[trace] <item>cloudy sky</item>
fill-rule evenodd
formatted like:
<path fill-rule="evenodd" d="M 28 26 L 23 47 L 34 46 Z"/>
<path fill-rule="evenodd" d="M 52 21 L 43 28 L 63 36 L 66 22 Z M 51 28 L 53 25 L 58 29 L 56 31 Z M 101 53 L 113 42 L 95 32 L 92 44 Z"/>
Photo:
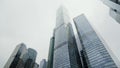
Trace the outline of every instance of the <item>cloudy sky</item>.
<path fill-rule="evenodd" d="M 56 11 L 58 7 L 62 4 L 63 5 L 68 9 L 71 19 L 83 13 L 85 13 L 85 14 L 90 22 L 96 29 L 104 39 L 107 43 L 110 48 L 120 61 L 120 24 L 119 24 L 113 19 L 109 16 L 109 8 L 105 5 L 99 0 L 0 0 L 0 68 L 2 68 L 7 61 L 9 57 L 13 51 L 17 44 L 21 43 L 22 42 L 26 44 L 28 48 L 29 47 L 34 49 L 38 52 L 37 59 L 37 63 L 40 63 L 41 59 L 46 58 L 47 58 L 49 45 L 50 37 L 52 36 L 53 30 L 55 26 L 56 16 Z"/>

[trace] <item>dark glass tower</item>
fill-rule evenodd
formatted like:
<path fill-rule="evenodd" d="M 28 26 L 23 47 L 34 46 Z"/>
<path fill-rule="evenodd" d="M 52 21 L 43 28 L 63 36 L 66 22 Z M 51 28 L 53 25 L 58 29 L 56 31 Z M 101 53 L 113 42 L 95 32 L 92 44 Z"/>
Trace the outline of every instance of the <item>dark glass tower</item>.
<path fill-rule="evenodd" d="M 48 59 L 47 68 L 53 68 L 53 59 L 54 55 L 53 57 L 54 53 L 54 42 L 55 38 L 53 36 L 50 40 L 49 52 Z"/>
<path fill-rule="evenodd" d="M 55 35 L 54 34 L 55 38 L 54 52 L 53 67 L 54 68 L 79 68 L 80 66 L 80 61 L 79 56 L 76 45 L 75 39 L 72 37 L 74 37 L 73 33 L 71 29 L 72 29 L 71 25 L 67 23 L 70 23 L 70 20 L 68 14 L 67 16 L 67 12 L 65 8 L 64 7 L 60 7 L 57 12 L 56 22 L 56 26 L 54 31 Z"/>
<path fill-rule="evenodd" d="M 120 23 L 120 0 L 102 0 L 102 2 L 108 6 L 109 8 L 110 6 L 110 16 L 118 22 Z"/>
<path fill-rule="evenodd" d="M 106 48 L 104 44 L 100 39 L 98 35 L 97 35 L 95 31 L 89 23 L 85 16 L 83 15 L 81 15 L 75 18 L 74 19 L 75 26 L 76 26 L 79 38 L 82 45 L 82 47 L 81 54 L 83 59 L 84 65 L 88 67 L 89 68 L 117 68 L 116 64 L 115 63 L 109 54 L 109 53 Z"/>
<path fill-rule="evenodd" d="M 82 68 L 83 67 L 81 63 L 82 63 L 80 59 L 80 57 L 77 46 L 76 40 L 73 32 L 72 26 L 69 22 L 67 25 L 68 37 L 68 48 L 69 52 L 70 62 L 71 68 Z"/>
<path fill-rule="evenodd" d="M 20 59 L 20 55 L 21 57 L 25 52 L 27 50 L 25 44 L 22 43 L 18 45 L 17 46 L 8 60 L 4 67 L 5 68 L 16 68 L 17 65 Z"/>
<path fill-rule="evenodd" d="M 35 63 L 37 52 L 33 49 L 29 48 L 27 49 L 25 45 L 26 44 L 20 43 L 22 44 L 17 45 L 15 49 L 9 59 L 4 67 L 5 68 L 33 68 Z"/>
<path fill-rule="evenodd" d="M 33 49 L 29 48 L 28 50 L 27 57 L 28 57 L 25 63 L 24 68 L 33 68 L 34 67 L 35 59 L 36 61 L 37 52 Z"/>

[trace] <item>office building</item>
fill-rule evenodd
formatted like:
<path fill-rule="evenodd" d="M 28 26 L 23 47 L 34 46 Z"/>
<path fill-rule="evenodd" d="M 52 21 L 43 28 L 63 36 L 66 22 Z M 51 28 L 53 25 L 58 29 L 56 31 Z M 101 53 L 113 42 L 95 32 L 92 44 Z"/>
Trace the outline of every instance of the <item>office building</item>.
<path fill-rule="evenodd" d="M 69 52 L 70 62 L 71 68 L 82 68 L 83 66 L 82 67 L 82 62 L 80 58 L 80 56 L 78 50 L 77 44 L 76 41 L 72 27 L 73 26 L 69 23 L 67 24 L 68 38 L 68 48 Z"/>
<path fill-rule="evenodd" d="M 120 23 L 120 0 L 102 0 L 103 3 L 109 7 L 110 7 L 110 16 L 114 19 L 119 23 Z"/>
<path fill-rule="evenodd" d="M 25 63 L 24 68 L 33 68 L 34 66 L 34 65 L 36 59 L 37 53 L 34 49 L 30 48 L 28 48 L 28 50 L 27 57 L 28 57 Z"/>
<path fill-rule="evenodd" d="M 47 63 L 45 59 L 41 59 L 43 60 L 40 62 L 39 68 L 47 68 Z"/>
<path fill-rule="evenodd" d="M 20 55 L 21 57 L 24 53 L 25 51 L 26 53 L 26 48 L 25 44 L 21 43 L 22 44 L 17 45 L 15 49 L 8 60 L 4 67 L 5 68 L 16 68 L 17 65 L 20 59 Z"/>
<path fill-rule="evenodd" d="M 33 49 L 29 48 L 27 49 L 25 44 L 21 43 L 22 44 L 17 45 L 15 49 L 10 57 L 4 67 L 5 68 L 33 68 L 34 66 L 34 65 L 36 58 L 37 52 Z"/>
<path fill-rule="evenodd" d="M 54 45 L 54 53 L 53 64 L 53 68 L 79 68 L 81 66 L 79 57 L 78 51 L 76 45 L 77 47 L 75 40 L 72 30 L 72 28 L 70 24 L 70 19 L 67 13 L 67 10 L 62 6 L 57 10 L 56 19 L 56 26 L 54 30 L 54 38 L 55 36 Z"/>
<path fill-rule="evenodd" d="M 50 40 L 50 44 L 49 49 L 48 59 L 47 68 L 53 68 L 53 63 L 54 51 L 54 42 L 55 38 L 53 36 Z"/>
<path fill-rule="evenodd" d="M 79 16 L 74 18 L 74 22 L 77 30 L 80 41 L 82 45 L 80 46 L 82 46 L 82 50 L 80 52 L 82 56 L 84 64 L 85 67 L 92 68 L 118 68 L 112 57 L 108 51 L 108 48 L 106 48 L 107 44 L 106 46 L 103 41 L 101 41 L 100 37 L 98 35 L 92 27 L 85 16 L 83 14 Z"/>

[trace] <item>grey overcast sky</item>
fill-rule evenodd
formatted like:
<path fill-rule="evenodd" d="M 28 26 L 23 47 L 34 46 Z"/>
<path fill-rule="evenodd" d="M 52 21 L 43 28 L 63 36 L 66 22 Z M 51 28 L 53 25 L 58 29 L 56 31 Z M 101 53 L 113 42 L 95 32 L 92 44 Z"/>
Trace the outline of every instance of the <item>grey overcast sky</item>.
<path fill-rule="evenodd" d="M 49 45 L 50 37 L 52 36 L 53 30 L 55 26 L 56 16 L 56 9 L 62 4 L 68 9 L 71 19 L 81 14 L 81 13 L 85 13 L 85 14 L 90 22 L 96 29 L 104 39 L 113 52 L 117 57 L 120 61 L 120 24 L 119 24 L 113 19 L 109 16 L 109 8 L 105 5 L 99 0 L 0 0 L 0 68 L 2 68 L 7 61 L 9 57 L 18 43 L 24 42 L 27 46 L 28 47 L 35 49 L 38 53 L 37 58 L 37 63 L 40 63 L 41 59 L 46 58 L 47 58 Z"/>

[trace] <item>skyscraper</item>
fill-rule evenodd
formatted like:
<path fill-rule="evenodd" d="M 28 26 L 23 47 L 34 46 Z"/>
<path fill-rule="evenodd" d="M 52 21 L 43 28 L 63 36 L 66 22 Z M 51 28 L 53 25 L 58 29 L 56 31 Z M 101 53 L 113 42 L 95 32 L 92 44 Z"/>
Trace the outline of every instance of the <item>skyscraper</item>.
<path fill-rule="evenodd" d="M 53 63 L 54 51 L 54 42 L 55 38 L 53 36 L 50 40 L 50 44 L 49 49 L 48 59 L 47 68 L 53 68 Z"/>
<path fill-rule="evenodd" d="M 45 59 L 41 59 L 43 60 L 40 62 L 39 68 L 47 68 L 47 63 Z"/>
<path fill-rule="evenodd" d="M 73 31 L 72 26 L 69 22 L 67 25 L 68 37 L 68 48 L 69 52 L 70 62 L 71 68 L 82 68 L 83 66 L 82 67 L 82 62 L 80 58 L 80 55 L 79 54 L 77 45 L 75 37 Z"/>
<path fill-rule="evenodd" d="M 77 57 L 79 57 L 78 50 L 76 48 L 76 43 L 74 38 L 73 38 L 74 36 L 72 30 L 71 30 L 72 28 L 70 24 L 70 19 L 67 13 L 67 11 L 63 6 L 59 8 L 57 12 L 56 19 L 56 26 L 54 32 L 55 41 L 54 44 L 54 55 L 53 64 L 53 68 L 79 68 L 80 66 L 80 59 Z"/>
<path fill-rule="evenodd" d="M 20 55 L 21 56 L 26 52 L 26 48 L 25 44 L 21 43 L 22 44 L 17 45 L 15 49 L 10 57 L 4 67 L 5 68 L 16 68 L 17 65 L 20 59 Z"/>
<path fill-rule="evenodd" d="M 36 59 L 37 53 L 34 49 L 30 48 L 28 48 L 28 50 L 27 57 L 28 57 L 25 63 L 24 68 L 33 68 L 34 66 L 34 65 Z"/>
<path fill-rule="evenodd" d="M 27 49 L 25 45 L 26 44 L 20 43 L 22 44 L 17 45 L 15 49 L 10 57 L 4 67 L 5 68 L 33 68 L 35 63 L 37 52 L 33 49 L 29 48 Z"/>
<path fill-rule="evenodd" d="M 79 16 L 74 18 L 74 22 L 77 30 L 80 41 L 82 45 L 82 50 L 80 52 L 82 56 L 85 67 L 86 66 L 89 68 L 118 68 L 116 64 L 106 48 L 104 42 L 102 42 L 98 35 L 89 23 L 85 16 L 83 14 Z"/>
<path fill-rule="evenodd" d="M 110 16 L 116 20 L 116 21 L 120 23 L 120 0 L 102 0 L 102 2 L 108 6 L 109 8 L 110 6 Z"/>

